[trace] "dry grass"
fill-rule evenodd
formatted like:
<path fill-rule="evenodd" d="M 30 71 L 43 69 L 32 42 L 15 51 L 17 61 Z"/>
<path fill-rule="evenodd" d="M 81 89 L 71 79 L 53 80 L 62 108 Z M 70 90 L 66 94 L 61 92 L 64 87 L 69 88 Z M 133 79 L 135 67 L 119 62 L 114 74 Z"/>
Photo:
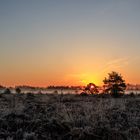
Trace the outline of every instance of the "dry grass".
<path fill-rule="evenodd" d="M 100 140 L 140 140 L 140 96 L 133 96 L 135 97 L 126 96 L 119 98 L 113 98 L 109 96 L 105 97 L 99 95 L 95 96 L 66 95 L 43 95 L 39 94 L 35 95 L 31 94 L 23 95 L 25 94 L 17 95 L 4 95 L 4 94 L 0 96 L 0 139 L 19 140 L 27 140 L 31 139 L 36 140 L 93 140 L 91 139 Z"/>

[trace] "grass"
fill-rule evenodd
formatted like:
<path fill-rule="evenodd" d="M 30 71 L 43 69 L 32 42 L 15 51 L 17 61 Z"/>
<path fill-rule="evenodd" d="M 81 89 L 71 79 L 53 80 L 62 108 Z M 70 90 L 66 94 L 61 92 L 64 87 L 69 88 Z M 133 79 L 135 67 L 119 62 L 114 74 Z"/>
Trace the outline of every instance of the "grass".
<path fill-rule="evenodd" d="M 0 139 L 13 140 L 94 140 L 92 139 L 99 140 L 140 140 L 140 96 L 136 95 L 132 96 L 126 95 L 122 97 L 118 98 L 113 98 L 109 96 L 96 95 L 86 96 L 75 95 L 67 94 L 69 95 L 45 94 L 37 94 L 35 95 L 30 93 L 28 94 L 0 94 Z"/>

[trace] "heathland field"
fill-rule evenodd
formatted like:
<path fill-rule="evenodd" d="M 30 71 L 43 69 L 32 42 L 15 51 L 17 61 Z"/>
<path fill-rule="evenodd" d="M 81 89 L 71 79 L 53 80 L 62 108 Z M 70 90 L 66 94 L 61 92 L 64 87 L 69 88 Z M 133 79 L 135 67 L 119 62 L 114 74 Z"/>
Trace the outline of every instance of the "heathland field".
<path fill-rule="evenodd" d="M 91 95 L 85 96 L 70 94 L 65 95 L 51 94 L 32 94 L 30 93 L 26 94 L 0 94 L 0 139 L 9 140 L 140 140 L 140 95 L 125 95 L 118 98 L 114 98 L 108 95 Z"/>

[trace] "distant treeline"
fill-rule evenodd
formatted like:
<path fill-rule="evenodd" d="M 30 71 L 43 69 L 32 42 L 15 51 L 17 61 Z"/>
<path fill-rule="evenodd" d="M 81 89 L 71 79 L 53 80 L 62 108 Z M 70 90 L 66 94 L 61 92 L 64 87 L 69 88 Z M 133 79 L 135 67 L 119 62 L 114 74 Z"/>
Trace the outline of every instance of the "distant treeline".
<path fill-rule="evenodd" d="M 20 85 L 22 86 L 16 86 L 16 88 L 25 89 L 29 89 L 33 90 L 38 89 L 46 89 L 47 87 L 42 88 L 44 87 L 37 87 L 25 85 Z"/>
<path fill-rule="evenodd" d="M 0 89 L 4 89 L 7 88 L 3 86 L 1 85 L 0 85 Z"/>
<path fill-rule="evenodd" d="M 127 90 L 140 90 L 140 85 L 138 84 L 127 84 Z"/>
<path fill-rule="evenodd" d="M 78 86 L 48 86 L 47 89 L 72 89 L 70 90 L 82 89 L 84 87 Z"/>
<path fill-rule="evenodd" d="M 82 86 L 56 86 L 52 85 L 45 87 L 38 87 L 28 86 L 22 85 L 24 86 L 16 86 L 16 88 L 25 89 L 29 89 L 33 90 L 38 89 L 67 89 L 76 90 L 81 89 L 84 87 Z"/>
<path fill-rule="evenodd" d="M 33 90 L 38 89 L 74 89 L 75 90 L 82 89 L 85 87 L 83 86 L 56 86 L 52 85 L 44 87 L 37 87 L 25 85 L 21 85 L 19 86 L 14 87 L 16 88 L 25 89 L 29 89 Z M 138 84 L 127 84 L 127 88 L 125 89 L 130 90 L 140 90 L 140 85 Z M 5 86 L 0 85 L 0 89 L 4 89 L 8 87 Z M 9 87 L 9 88 L 13 88 L 11 87 Z"/>

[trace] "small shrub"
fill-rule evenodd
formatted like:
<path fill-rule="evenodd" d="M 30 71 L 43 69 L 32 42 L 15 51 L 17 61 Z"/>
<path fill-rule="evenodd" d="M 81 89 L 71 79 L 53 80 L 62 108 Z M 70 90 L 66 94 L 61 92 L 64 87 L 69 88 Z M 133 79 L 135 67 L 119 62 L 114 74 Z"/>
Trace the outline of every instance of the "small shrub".
<path fill-rule="evenodd" d="M 9 88 L 6 88 L 4 92 L 4 94 L 11 94 L 11 92 Z"/>
<path fill-rule="evenodd" d="M 16 90 L 15 88 L 16 93 L 20 94 L 21 93 L 21 89 L 17 87 Z"/>
<path fill-rule="evenodd" d="M 54 94 L 58 94 L 58 91 L 56 90 L 55 89 Z"/>
<path fill-rule="evenodd" d="M 135 97 L 135 96 L 134 92 L 132 92 L 128 95 L 130 95 L 130 97 Z"/>

